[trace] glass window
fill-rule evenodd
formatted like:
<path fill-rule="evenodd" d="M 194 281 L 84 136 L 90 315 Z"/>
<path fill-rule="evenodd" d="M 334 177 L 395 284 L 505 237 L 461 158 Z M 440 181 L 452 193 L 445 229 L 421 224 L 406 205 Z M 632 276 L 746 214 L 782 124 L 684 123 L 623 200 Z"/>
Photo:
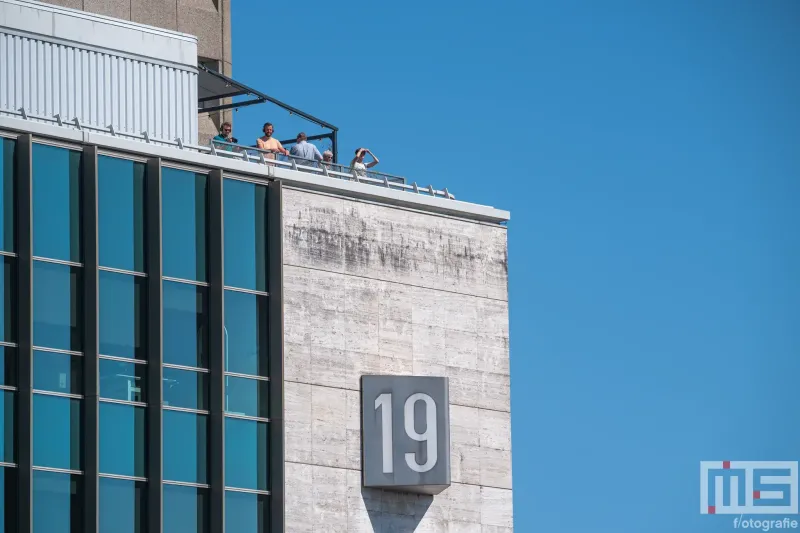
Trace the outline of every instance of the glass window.
<path fill-rule="evenodd" d="M 99 467 L 101 473 L 140 477 L 146 477 L 145 466 L 145 408 L 134 406 L 104 402 L 100 402 L 99 409 L 100 422 L 99 429 Z"/>
<path fill-rule="evenodd" d="M 141 359 L 146 359 L 146 319 L 147 315 L 146 296 L 146 278 L 104 271 L 99 271 L 99 332 L 100 354 Z"/>
<path fill-rule="evenodd" d="M 16 515 L 17 513 L 17 495 L 18 491 L 16 479 L 17 468 L 0 467 L 0 533 L 17 533 Z"/>
<path fill-rule="evenodd" d="M 77 399 L 37 394 L 33 394 L 33 464 L 37 466 L 75 470 L 82 470 L 81 402 Z"/>
<path fill-rule="evenodd" d="M 76 351 L 82 351 L 82 336 L 78 317 L 82 317 L 82 268 L 35 261 L 33 267 L 33 343 L 37 346 Z"/>
<path fill-rule="evenodd" d="M 226 350 L 225 367 L 226 371 L 267 377 L 269 372 L 268 359 L 268 297 L 232 291 L 225 291 L 224 299 L 225 327 L 225 342 Z"/>
<path fill-rule="evenodd" d="M 13 348 L 0 345 L 0 385 L 12 386 L 16 386 L 16 350 Z"/>
<path fill-rule="evenodd" d="M 207 416 L 193 413 L 163 410 L 163 475 L 165 480 L 206 484 L 207 480 Z"/>
<path fill-rule="evenodd" d="M 0 439 L 0 461 L 10 463 L 16 463 L 15 446 L 15 393 L 11 391 L 0 390 L 0 429 L 2 429 L 2 439 Z"/>
<path fill-rule="evenodd" d="M 252 379 L 229 376 L 225 376 L 225 411 L 229 413 L 256 417 L 269 418 L 269 382 L 265 381 Z"/>
<path fill-rule="evenodd" d="M 59 353 L 40 351 L 34 350 L 33 355 L 33 388 L 37 390 L 56 392 L 70 394 L 82 394 L 82 370 L 83 360 L 82 356 Z"/>
<path fill-rule="evenodd" d="M 208 373 L 189 371 L 163 367 L 163 404 L 167 406 L 203 410 L 208 410 Z"/>
<path fill-rule="evenodd" d="M 146 383 L 147 365 L 130 363 L 100 358 L 99 363 L 99 389 L 101 397 L 126 401 L 141 402 L 146 402 Z"/>
<path fill-rule="evenodd" d="M 82 503 L 83 475 L 58 473 L 34 470 L 33 475 L 33 496 L 32 507 L 33 533 L 83 533 L 83 508 Z"/>
<path fill-rule="evenodd" d="M 14 219 L 15 221 L 14 202 L 15 158 L 14 156 L 15 146 L 15 141 L 11 139 L 0 139 L 0 186 L 2 197 L 0 201 L 0 250 L 11 252 L 15 251 L 15 242 Z"/>
<path fill-rule="evenodd" d="M 210 531 L 208 524 L 209 489 L 163 484 L 163 533 L 206 533 Z"/>
<path fill-rule="evenodd" d="M 77 262 L 81 262 L 80 218 L 81 196 L 80 191 L 81 153 L 63 148 L 38 144 L 34 144 L 32 156 L 33 238 L 33 255 L 41 257 Z"/>
<path fill-rule="evenodd" d="M 207 366 L 208 335 L 207 288 L 180 283 L 164 281 L 163 286 L 163 359 L 164 363 L 203 368 Z"/>
<path fill-rule="evenodd" d="M 225 486 L 257 490 L 269 490 L 268 481 L 268 423 L 225 417 Z"/>
<path fill-rule="evenodd" d="M 147 517 L 146 510 L 146 482 L 108 478 L 100 477 L 99 482 L 99 533 L 143 533 L 147 531 L 146 521 Z"/>
<path fill-rule="evenodd" d="M 206 281 L 206 251 L 207 235 L 206 220 L 207 198 L 207 175 L 168 168 L 162 168 L 162 230 L 163 276 L 198 281 Z"/>
<path fill-rule="evenodd" d="M 267 291 L 267 226 L 266 217 L 267 187 L 230 179 L 226 179 L 223 184 L 224 212 L 224 265 L 225 285 L 252 290 Z"/>
<path fill-rule="evenodd" d="M 99 264 L 103 266 L 138 272 L 145 272 L 144 250 L 144 197 L 146 164 L 105 156 L 98 156 L 98 232 Z"/>
<path fill-rule="evenodd" d="M 267 533 L 269 529 L 269 496 L 260 494 L 244 493 L 232 491 L 225 491 L 225 530 L 229 532 L 244 533 Z"/>
<path fill-rule="evenodd" d="M 16 342 L 16 319 L 17 313 L 14 308 L 16 299 L 15 297 L 17 285 L 15 263 L 15 259 L 8 257 L 2 257 L 0 260 L 0 268 L 2 268 L 2 278 L 0 282 L 0 313 L 0 340 L 7 342 Z"/>

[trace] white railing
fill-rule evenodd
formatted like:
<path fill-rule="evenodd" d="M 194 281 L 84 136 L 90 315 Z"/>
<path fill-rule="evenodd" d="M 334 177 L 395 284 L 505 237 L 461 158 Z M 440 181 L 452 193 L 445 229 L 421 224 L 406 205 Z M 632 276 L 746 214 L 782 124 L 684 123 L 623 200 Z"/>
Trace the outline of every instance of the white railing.
<path fill-rule="evenodd" d="M 173 141 L 151 137 L 146 131 L 140 135 L 118 132 L 110 125 L 106 129 L 81 124 L 77 117 L 67 121 L 57 114 L 53 117 L 46 117 L 27 113 L 23 107 L 17 111 L 0 110 L 0 114 L 5 114 L 29 120 L 51 123 L 81 131 L 86 130 L 121 138 L 127 138 L 151 144 L 175 147 L 181 150 L 186 150 L 262 165 L 267 165 L 305 172 L 334 179 L 339 179 L 378 186 L 390 189 L 449 199 L 456 199 L 447 189 L 437 190 L 431 185 L 421 187 L 415 182 L 408 184 L 404 178 L 370 170 L 353 169 L 332 162 L 312 161 L 293 156 L 281 156 L 272 151 L 237 144 L 214 141 L 208 146 L 195 145 L 184 143 L 180 138 Z"/>

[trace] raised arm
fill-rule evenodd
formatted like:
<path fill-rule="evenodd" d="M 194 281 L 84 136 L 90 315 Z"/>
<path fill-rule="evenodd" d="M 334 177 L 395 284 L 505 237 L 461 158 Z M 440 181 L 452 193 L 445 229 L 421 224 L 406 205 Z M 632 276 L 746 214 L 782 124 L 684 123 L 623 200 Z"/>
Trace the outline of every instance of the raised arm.
<path fill-rule="evenodd" d="M 379 164 L 379 159 L 368 149 L 364 151 L 369 154 L 373 159 L 373 161 L 369 163 L 366 164 L 366 168 L 371 168 Z"/>

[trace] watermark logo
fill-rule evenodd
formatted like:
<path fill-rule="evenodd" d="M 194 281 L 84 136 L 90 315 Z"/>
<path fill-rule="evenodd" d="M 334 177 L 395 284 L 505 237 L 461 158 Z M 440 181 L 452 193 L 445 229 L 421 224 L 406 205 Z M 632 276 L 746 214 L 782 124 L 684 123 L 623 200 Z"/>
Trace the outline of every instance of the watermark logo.
<path fill-rule="evenodd" d="M 757 514 L 798 514 L 798 461 L 701 461 L 700 492 L 700 514 Z"/>

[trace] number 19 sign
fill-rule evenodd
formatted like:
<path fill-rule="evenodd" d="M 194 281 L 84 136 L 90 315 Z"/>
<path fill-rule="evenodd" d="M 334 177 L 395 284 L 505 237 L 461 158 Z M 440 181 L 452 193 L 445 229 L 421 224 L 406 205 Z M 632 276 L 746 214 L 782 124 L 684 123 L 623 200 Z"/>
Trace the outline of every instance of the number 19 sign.
<path fill-rule="evenodd" d="M 448 379 L 443 377 L 426 377 L 373 375 L 361 377 L 362 423 L 362 458 L 363 486 L 427 494 L 438 494 L 450 485 L 450 444 Z"/>

